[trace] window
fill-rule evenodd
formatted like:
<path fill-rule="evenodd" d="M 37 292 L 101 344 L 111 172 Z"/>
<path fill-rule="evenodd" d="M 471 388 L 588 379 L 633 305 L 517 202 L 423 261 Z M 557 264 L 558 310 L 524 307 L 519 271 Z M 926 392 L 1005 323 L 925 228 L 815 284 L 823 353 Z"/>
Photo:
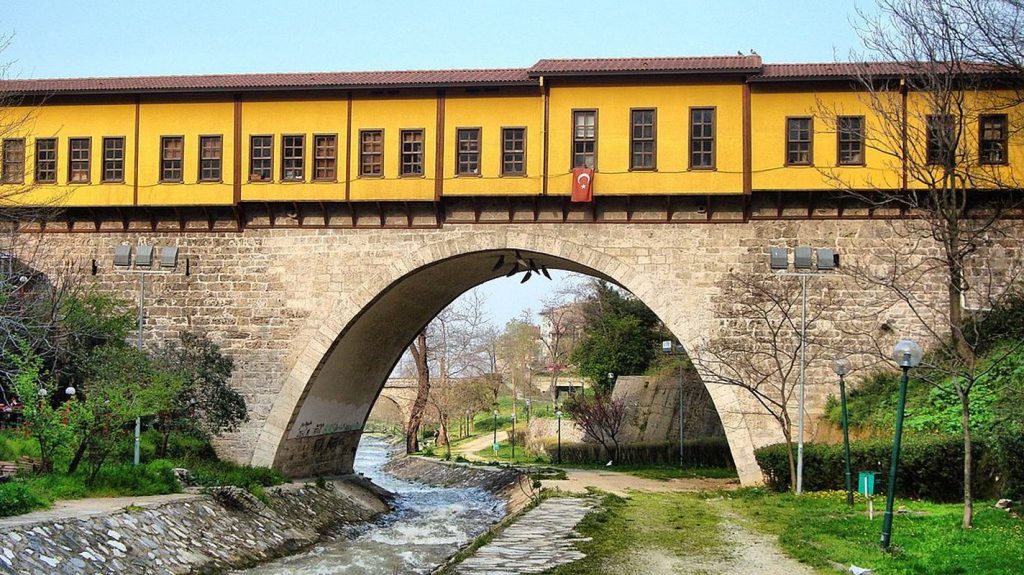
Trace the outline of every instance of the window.
<path fill-rule="evenodd" d="M 106 137 L 102 139 L 103 149 L 103 161 L 102 182 L 124 182 L 124 174 L 125 140 L 123 137 Z"/>
<path fill-rule="evenodd" d="M 282 173 L 281 177 L 282 181 L 300 181 L 304 180 L 304 135 L 286 135 L 282 137 Z"/>
<path fill-rule="evenodd" d="M 865 161 L 864 152 L 864 118 L 860 116 L 840 116 L 837 120 L 838 157 L 836 162 L 840 165 L 864 165 Z"/>
<path fill-rule="evenodd" d="M 161 162 L 160 181 L 165 182 L 181 182 L 183 178 L 183 138 L 180 136 L 165 136 L 161 138 Z"/>
<path fill-rule="evenodd" d="M 222 178 L 222 136 L 200 136 L 199 141 L 200 156 L 199 169 L 199 181 L 204 182 L 219 182 Z"/>
<path fill-rule="evenodd" d="M 807 117 L 787 118 L 786 151 L 786 165 L 812 165 L 813 161 L 812 144 L 812 119 Z"/>
<path fill-rule="evenodd" d="M 596 124 L 597 111 L 593 110 L 579 110 L 573 112 L 573 141 L 572 168 L 581 167 L 588 167 L 596 170 L 597 129 Z"/>
<path fill-rule="evenodd" d="M 457 175 L 480 175 L 480 128 L 461 128 L 457 130 Z"/>
<path fill-rule="evenodd" d="M 257 136 L 251 136 L 250 145 L 250 181 L 256 182 L 272 180 L 272 156 L 273 136 L 265 135 L 259 135 Z"/>
<path fill-rule="evenodd" d="M 656 111 L 652 109 L 636 109 L 631 111 L 631 153 L 630 170 L 654 170 L 656 166 Z"/>
<path fill-rule="evenodd" d="M 690 150 L 689 165 L 690 169 L 715 169 L 715 108 L 690 108 Z"/>
<path fill-rule="evenodd" d="M 502 128 L 502 175 L 515 175 L 522 176 L 526 175 L 525 162 L 526 155 L 525 138 L 525 128 Z"/>
<path fill-rule="evenodd" d="M 1007 155 L 1008 133 L 1008 120 L 1005 114 L 997 115 L 984 115 L 980 117 L 979 160 L 980 164 L 1005 164 L 1009 161 Z"/>
<path fill-rule="evenodd" d="M 952 163 L 956 144 L 955 124 L 952 115 L 928 115 L 926 119 L 926 163 L 930 164 L 947 165 Z"/>
<path fill-rule="evenodd" d="M 401 130 L 400 135 L 401 144 L 400 173 L 401 176 L 422 176 L 424 173 L 424 130 Z"/>
<path fill-rule="evenodd" d="M 383 130 L 362 130 L 360 134 L 360 176 L 383 177 Z"/>
<path fill-rule="evenodd" d="M 55 183 L 57 180 L 57 141 L 54 137 L 44 139 L 36 139 L 35 148 L 35 154 L 36 158 L 35 167 L 35 181 L 38 183 Z"/>
<path fill-rule="evenodd" d="M 337 136 L 335 135 L 314 135 L 314 171 L 313 178 L 317 181 L 336 181 Z"/>
<path fill-rule="evenodd" d="M 24 183 L 25 156 L 25 139 L 4 139 L 2 147 L 2 181 L 5 183 Z"/>
<path fill-rule="evenodd" d="M 90 164 L 91 140 L 88 138 L 71 138 L 69 141 L 69 171 L 68 175 L 69 183 L 90 183 Z"/>

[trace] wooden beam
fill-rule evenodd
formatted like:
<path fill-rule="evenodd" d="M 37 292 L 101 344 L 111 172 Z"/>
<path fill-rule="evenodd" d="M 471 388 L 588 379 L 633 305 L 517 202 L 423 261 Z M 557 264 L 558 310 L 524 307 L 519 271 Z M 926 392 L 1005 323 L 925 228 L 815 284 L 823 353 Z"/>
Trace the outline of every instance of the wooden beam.
<path fill-rule="evenodd" d="M 232 167 L 233 180 L 232 184 L 233 196 L 233 201 L 236 205 L 241 203 L 242 195 L 242 149 L 242 98 L 240 94 L 235 94 L 233 98 L 233 126 Z"/>
<path fill-rule="evenodd" d="M 139 140 L 140 128 L 141 100 L 141 96 L 137 95 L 135 98 L 135 112 L 133 162 L 133 205 L 138 205 L 139 177 L 139 154 L 140 144 Z"/>
<path fill-rule="evenodd" d="M 444 165 L 445 143 L 445 106 L 446 96 L 444 88 L 437 91 L 436 110 L 436 118 L 434 182 L 434 200 L 439 202 L 443 194 L 443 187 L 445 170 Z"/>

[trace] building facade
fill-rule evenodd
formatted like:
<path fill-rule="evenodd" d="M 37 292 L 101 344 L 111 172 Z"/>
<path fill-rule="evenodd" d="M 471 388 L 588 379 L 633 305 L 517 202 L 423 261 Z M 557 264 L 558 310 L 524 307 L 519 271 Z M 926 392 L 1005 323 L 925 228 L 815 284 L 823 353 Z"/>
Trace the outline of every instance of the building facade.
<path fill-rule="evenodd" d="M 543 60 L 526 69 L 29 80 L 0 82 L 0 93 L 12 95 L 5 114 L 0 195 L 18 203 L 79 208 L 206 206 L 235 207 L 280 202 L 436 202 L 445 198 L 567 196 L 571 191 L 571 170 L 582 165 L 595 169 L 595 196 L 682 196 L 704 199 L 703 216 L 737 219 L 785 206 L 737 198 L 765 193 L 835 189 L 837 180 L 854 190 L 920 188 L 902 164 L 911 149 L 928 149 L 940 122 L 920 113 L 920 129 L 891 143 L 877 102 L 856 87 L 860 67 L 835 64 L 772 65 L 750 56 L 589 60 Z M 1016 111 L 993 101 L 990 112 L 980 111 L 961 140 L 978 149 L 977 161 L 1006 177 L 1019 175 L 1022 148 L 1009 142 Z M 913 127 L 918 109 L 928 108 L 927 95 L 908 93 L 898 71 L 880 68 L 876 77 Z"/>
<path fill-rule="evenodd" d="M 145 327 L 151 342 L 194 328 L 208 333 L 236 362 L 232 383 L 246 397 L 250 421 L 218 441 L 218 452 L 240 462 L 273 466 L 295 477 L 349 472 L 364 424 L 392 368 L 417 332 L 460 293 L 491 279 L 527 271 L 519 262 L 591 275 L 624 286 L 649 306 L 684 346 L 715 337 L 748 338 L 721 309 L 722 287 L 732 274 L 769 275 L 768 246 L 821 246 L 840 252 L 845 265 L 871 266 L 908 242 L 894 228 L 905 210 L 863 200 L 876 190 L 918 190 L 952 153 L 949 135 L 956 135 L 958 162 L 972 167 L 972 186 L 1020 192 L 1020 110 L 997 89 L 965 92 L 959 123 L 933 113 L 927 95 L 910 89 L 900 66 L 875 66 L 873 90 L 860 89 L 858 65 L 764 65 L 757 56 L 601 60 L 544 60 L 529 69 L 2 81 L 0 199 L 9 206 L 43 206 L 20 219 L 22 234 L 30 265 L 47 274 L 76 267 L 96 289 L 134 300 L 138 279 L 113 268 L 111 257 L 116 245 L 175 246 L 185 260 L 184 271 L 148 281 Z M 882 289 L 837 278 L 827 288 L 843 295 L 838 315 L 883 348 L 901 337 L 929 338 L 909 309 L 888 302 Z M 758 404 L 729 385 L 710 385 L 710 393 L 745 485 L 760 481 L 754 450 L 783 437 Z M 1008 232 L 979 247 L 975 265 L 998 282 L 1015 276 L 1023 251 L 1019 208 Z M 812 420 L 822 412 L 836 381 L 826 364 L 808 368 L 808 413 Z M 949 280 L 934 269 L 921 278 L 922 295 L 939 310 Z M 593 202 L 572 203 L 572 170 L 593 168 Z M 926 237 L 906 259 L 917 267 L 942 248 Z M 827 328 L 834 346 L 852 345 L 844 332 Z"/>

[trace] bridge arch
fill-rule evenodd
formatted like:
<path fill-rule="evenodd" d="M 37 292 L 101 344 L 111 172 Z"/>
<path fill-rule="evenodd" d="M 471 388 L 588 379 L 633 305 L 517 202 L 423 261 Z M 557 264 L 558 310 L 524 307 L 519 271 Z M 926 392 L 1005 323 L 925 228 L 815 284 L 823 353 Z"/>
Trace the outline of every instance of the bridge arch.
<path fill-rule="evenodd" d="M 604 249 L 600 250 L 541 231 L 508 231 L 489 233 L 477 230 L 423 245 L 421 249 L 401 254 L 335 302 L 331 309 L 309 318 L 315 335 L 303 346 L 260 432 L 252 460 L 253 464 L 273 466 L 294 477 L 350 472 L 361 431 L 387 377 L 413 338 L 434 316 L 465 291 L 508 272 L 515 249 L 551 269 L 573 271 L 608 280 L 626 288 L 649 306 L 683 344 L 692 344 L 707 335 L 713 319 L 706 305 L 687 308 L 680 304 L 680 296 L 647 276 L 641 258 Z M 761 475 L 753 455 L 755 445 L 745 413 L 729 408 L 738 404 L 736 388 L 714 385 L 709 391 L 719 413 L 742 481 L 746 484 L 761 482 Z M 503 254 L 507 264 L 494 272 L 495 261 Z"/>

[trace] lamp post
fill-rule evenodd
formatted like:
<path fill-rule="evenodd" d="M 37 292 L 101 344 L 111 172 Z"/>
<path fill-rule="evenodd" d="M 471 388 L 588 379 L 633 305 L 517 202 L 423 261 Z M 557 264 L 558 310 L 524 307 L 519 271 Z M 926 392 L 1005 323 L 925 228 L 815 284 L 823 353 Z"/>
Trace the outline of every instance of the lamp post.
<path fill-rule="evenodd" d="M 797 472 L 796 479 L 796 494 L 802 494 L 803 474 L 806 382 L 805 378 L 806 366 L 807 283 L 808 277 L 821 277 L 825 275 L 819 272 L 834 271 L 838 264 L 839 258 L 835 251 L 829 248 L 813 249 L 804 245 L 794 248 L 793 261 L 794 272 L 789 272 L 789 249 L 784 247 L 770 247 L 770 268 L 779 274 L 800 277 L 802 305 L 800 328 L 799 395 Z M 816 273 L 815 268 L 815 254 L 816 256 Z"/>
<path fill-rule="evenodd" d="M 841 403 L 841 421 L 843 430 L 844 444 L 845 472 L 845 484 L 847 496 L 847 505 L 853 506 L 852 474 L 850 456 L 849 429 L 847 406 L 847 399 L 845 387 L 845 376 L 848 371 L 848 361 L 843 357 L 837 357 L 833 362 L 833 369 L 839 378 L 839 383 Z"/>
<path fill-rule="evenodd" d="M 123 273 L 139 274 L 139 295 L 137 347 L 140 352 L 144 351 L 143 343 L 145 292 L 145 275 L 168 273 L 176 271 L 178 262 L 178 248 L 173 246 L 164 247 L 159 249 L 159 265 L 157 269 L 153 269 L 154 257 L 157 247 L 150 245 L 140 245 L 136 247 L 133 259 L 132 245 L 119 245 L 114 248 L 113 261 L 115 269 Z M 137 417 L 135 421 L 133 463 L 136 467 L 140 462 L 141 418 Z M 186 276 L 190 274 L 186 266 Z"/>
<path fill-rule="evenodd" d="M 498 409 L 495 407 L 493 410 L 493 438 L 492 447 L 496 457 L 498 450 L 497 435 L 497 427 Z"/>
<path fill-rule="evenodd" d="M 615 380 L 615 375 L 612 371 L 607 373 L 608 387 L 608 392 L 611 392 L 614 386 Z"/>
<path fill-rule="evenodd" d="M 889 549 L 891 541 L 892 522 L 898 464 L 900 455 L 901 440 L 904 418 L 906 395 L 910 369 L 918 366 L 923 358 L 923 350 L 914 340 L 904 339 L 896 344 L 893 351 L 893 358 L 901 368 L 902 372 L 900 383 L 897 408 L 897 415 L 887 490 L 886 508 L 883 520 L 881 539 L 881 546 L 884 551 Z"/>
<path fill-rule="evenodd" d="M 515 397 L 513 397 L 512 410 L 512 430 L 510 438 L 511 452 L 511 457 L 513 464 L 515 461 L 515 444 L 516 422 L 516 404 Z"/>
<path fill-rule="evenodd" d="M 683 365 L 681 362 L 679 366 L 678 395 L 678 400 L 679 420 L 678 424 L 679 430 L 679 466 L 682 467 L 684 463 L 684 400 L 683 396 L 684 382 L 684 374 Z M 666 340 L 662 342 L 662 351 L 667 354 L 673 354 L 673 344 L 671 340 Z M 679 348 L 680 352 L 682 348 L 680 344 Z"/>
<path fill-rule="evenodd" d="M 557 460 L 558 464 L 562 464 L 561 439 L 561 428 L 562 412 L 560 408 L 556 408 L 555 414 L 557 422 Z"/>

